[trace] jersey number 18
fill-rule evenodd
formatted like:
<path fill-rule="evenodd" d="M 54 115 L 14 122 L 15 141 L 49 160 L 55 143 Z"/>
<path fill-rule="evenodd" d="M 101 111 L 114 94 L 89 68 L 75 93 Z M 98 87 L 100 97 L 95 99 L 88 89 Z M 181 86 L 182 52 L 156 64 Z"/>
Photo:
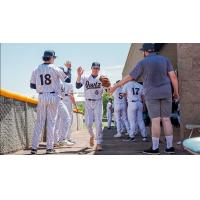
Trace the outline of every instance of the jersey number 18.
<path fill-rule="evenodd" d="M 42 74 L 40 75 L 41 85 L 45 85 L 43 84 L 47 85 L 50 85 L 51 83 L 51 75 L 50 74 L 46 74 L 44 75 Z M 44 79 L 45 79 L 45 80 L 44 81 Z"/>

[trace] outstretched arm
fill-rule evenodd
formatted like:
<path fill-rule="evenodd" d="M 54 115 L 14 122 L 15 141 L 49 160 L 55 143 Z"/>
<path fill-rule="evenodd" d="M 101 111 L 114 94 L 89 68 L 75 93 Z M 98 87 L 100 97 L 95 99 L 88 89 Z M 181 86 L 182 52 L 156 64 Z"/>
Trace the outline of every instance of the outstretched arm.
<path fill-rule="evenodd" d="M 109 88 L 109 92 L 112 93 L 119 87 L 123 86 L 123 85 L 132 80 L 134 79 L 129 75 L 128 75 L 124 77 L 121 81 L 117 83 L 112 87 Z"/>

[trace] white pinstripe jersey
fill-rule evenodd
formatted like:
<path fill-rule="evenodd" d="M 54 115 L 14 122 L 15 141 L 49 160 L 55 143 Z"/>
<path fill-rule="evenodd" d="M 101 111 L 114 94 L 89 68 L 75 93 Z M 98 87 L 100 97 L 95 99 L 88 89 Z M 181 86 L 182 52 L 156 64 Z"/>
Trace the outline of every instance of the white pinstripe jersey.
<path fill-rule="evenodd" d="M 72 83 L 68 83 L 64 82 L 63 85 L 64 83 L 64 94 L 72 94 L 73 92 L 73 87 Z"/>
<path fill-rule="evenodd" d="M 72 83 L 68 83 L 64 82 L 62 84 L 63 87 L 62 94 L 63 99 L 67 101 L 71 101 L 69 96 L 64 96 L 66 95 L 73 94 L 73 87 Z"/>
<path fill-rule="evenodd" d="M 137 101 L 142 101 L 142 97 L 144 94 L 144 92 L 143 85 L 142 85 L 135 81 L 131 81 L 127 83 L 126 83 L 123 88 L 122 91 L 122 92 L 127 94 L 127 98 L 128 102 Z"/>
<path fill-rule="evenodd" d="M 100 80 L 99 81 L 99 76 L 95 78 L 92 77 L 92 75 L 88 76 L 86 76 L 82 77 L 80 83 L 82 83 L 84 86 L 84 91 L 86 100 L 87 99 L 101 99 L 102 97 L 102 96 L 104 89 Z"/>
<path fill-rule="evenodd" d="M 32 72 L 31 81 L 30 81 L 31 83 L 36 85 L 36 92 L 39 93 L 47 93 L 54 92 L 60 94 L 61 88 L 61 79 L 62 81 L 67 77 L 66 75 L 61 69 L 57 67 L 53 64 L 41 64 Z"/>
<path fill-rule="evenodd" d="M 119 88 L 117 88 L 113 94 L 114 100 L 114 104 L 125 104 L 126 102 L 126 98 L 123 96 L 121 95 L 123 94 L 122 89 L 120 86 Z"/>
<path fill-rule="evenodd" d="M 112 109 L 111 111 L 112 107 L 112 103 L 110 102 L 109 102 L 107 104 L 107 113 L 110 112 L 112 112 Z"/>

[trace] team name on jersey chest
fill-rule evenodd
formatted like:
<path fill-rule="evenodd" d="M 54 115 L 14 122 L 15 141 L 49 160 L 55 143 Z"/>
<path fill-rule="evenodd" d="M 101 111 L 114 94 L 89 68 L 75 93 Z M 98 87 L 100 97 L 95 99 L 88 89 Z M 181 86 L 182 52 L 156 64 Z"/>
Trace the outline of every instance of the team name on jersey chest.
<path fill-rule="evenodd" d="M 90 83 L 89 81 L 86 81 L 85 87 L 87 88 L 85 89 L 96 89 L 101 88 L 101 83 L 99 82 Z"/>

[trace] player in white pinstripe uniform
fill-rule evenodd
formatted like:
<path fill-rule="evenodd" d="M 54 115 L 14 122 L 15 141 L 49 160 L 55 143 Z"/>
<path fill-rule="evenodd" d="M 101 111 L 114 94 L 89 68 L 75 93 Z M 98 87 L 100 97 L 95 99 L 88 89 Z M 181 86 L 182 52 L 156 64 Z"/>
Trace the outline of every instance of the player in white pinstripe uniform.
<path fill-rule="evenodd" d="M 128 106 L 128 111 L 127 109 L 128 114 L 128 118 L 130 126 L 129 141 L 135 141 L 135 136 L 137 128 L 136 126 L 138 125 L 138 127 L 143 139 L 143 141 L 146 141 L 147 139 L 147 133 L 143 118 L 143 86 L 135 81 L 131 81 L 127 83 L 123 86 L 123 88 L 122 93 L 126 95 L 127 96 Z"/>
<path fill-rule="evenodd" d="M 72 145 L 75 144 L 69 140 L 69 133 L 71 126 L 72 119 L 72 115 L 71 113 L 72 111 L 66 103 L 66 99 L 67 91 L 69 91 L 71 87 L 70 87 L 69 83 L 71 82 L 71 62 L 69 61 L 68 60 L 65 64 L 65 65 L 68 69 L 68 77 L 63 83 L 61 80 L 60 85 L 60 92 L 61 100 L 58 107 L 58 115 L 56 123 L 55 131 L 54 136 L 54 146 L 59 147 L 57 146 Z M 63 70 L 64 70 L 64 68 L 60 68 Z"/>
<path fill-rule="evenodd" d="M 36 89 L 36 92 L 39 93 L 37 109 L 37 119 L 35 125 L 32 143 L 32 148 L 31 153 L 36 154 L 40 139 L 40 137 L 45 125 L 45 121 L 47 124 L 47 149 L 46 153 L 49 154 L 55 152 L 53 148 L 54 144 L 54 132 L 57 114 L 57 110 L 60 99 L 59 95 L 60 87 L 60 79 L 64 80 L 67 76 L 64 71 L 60 69 L 53 64 L 56 57 L 54 51 L 45 51 L 43 57 L 44 63 L 38 66 L 32 73 L 30 84 L 31 89 Z"/>
<path fill-rule="evenodd" d="M 106 111 L 107 119 L 107 125 L 108 129 L 111 129 L 112 119 L 113 107 L 112 98 L 109 98 L 106 108 L 107 113 Z"/>
<path fill-rule="evenodd" d="M 118 88 L 117 88 L 113 94 L 114 100 L 114 112 L 117 128 L 117 134 L 114 135 L 114 137 L 120 138 L 122 135 L 122 127 L 121 120 L 123 120 L 125 126 L 128 134 L 129 134 L 129 125 L 126 112 L 127 112 L 126 99 L 123 95 L 121 86 Z M 119 82 L 118 80 L 117 82 Z"/>
<path fill-rule="evenodd" d="M 74 108 L 77 109 L 77 106 L 75 101 L 73 89 L 73 85 L 70 83 L 64 82 L 64 94 L 63 101 L 67 108 L 70 116 L 70 120 L 67 136 L 67 141 L 73 143 L 74 143 L 76 142 L 72 141 L 71 136 L 71 131 L 70 131 L 73 121 L 73 109 L 72 111 L 73 106 L 71 105 L 74 105 Z"/>
<path fill-rule="evenodd" d="M 97 144 L 96 149 L 97 151 L 101 151 L 102 149 L 103 136 L 102 129 L 102 95 L 104 90 L 101 81 L 99 80 L 99 76 L 100 64 L 96 62 L 94 62 L 91 67 L 92 71 L 91 75 L 82 77 L 84 71 L 80 66 L 77 70 L 77 75 L 78 75 L 76 83 L 76 88 L 78 89 L 84 86 L 84 91 L 86 100 L 85 105 L 85 117 L 86 125 L 88 129 L 90 136 L 90 146 L 94 146 L 94 134 L 92 126 L 93 126 L 93 122 L 95 122 L 96 130 L 96 140 Z"/>
<path fill-rule="evenodd" d="M 63 88 L 62 93 L 62 100 L 59 105 L 58 110 L 58 118 L 56 122 L 55 134 L 54 136 L 55 142 L 55 146 L 73 145 L 75 142 L 72 141 L 71 138 L 70 130 L 72 123 L 73 118 L 72 103 L 76 106 L 75 104 L 75 100 L 73 96 L 73 90 L 72 85 L 73 84 L 65 82 L 62 83 Z"/>
<path fill-rule="evenodd" d="M 64 86 L 62 81 L 61 83 L 61 91 L 60 95 L 61 101 L 59 102 L 58 109 L 57 119 L 56 122 L 54 136 L 54 145 L 55 147 L 69 145 L 73 145 L 73 143 L 72 143 L 67 140 L 68 128 L 69 130 L 71 120 L 70 115 L 68 109 L 64 103 L 63 101 L 64 91 Z"/>

